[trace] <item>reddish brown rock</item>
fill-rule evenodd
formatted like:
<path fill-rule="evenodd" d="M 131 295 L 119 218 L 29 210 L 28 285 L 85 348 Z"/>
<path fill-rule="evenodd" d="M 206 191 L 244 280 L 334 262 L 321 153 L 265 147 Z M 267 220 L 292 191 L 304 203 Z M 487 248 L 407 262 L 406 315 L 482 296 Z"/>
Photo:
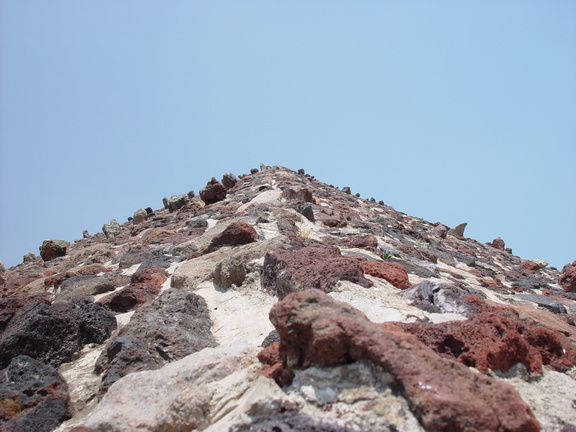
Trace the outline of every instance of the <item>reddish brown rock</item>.
<path fill-rule="evenodd" d="M 207 205 L 215 203 L 222 200 L 226 198 L 227 192 L 225 187 L 213 177 L 207 184 L 206 187 L 200 190 L 200 197 Z"/>
<path fill-rule="evenodd" d="M 44 261 L 48 261 L 58 257 L 66 256 L 67 249 L 71 244 L 67 242 L 62 240 L 45 240 L 39 248 L 41 257 Z"/>
<path fill-rule="evenodd" d="M 375 277 L 384 279 L 396 287 L 402 289 L 410 288 L 411 285 L 408 278 L 408 275 L 404 267 L 400 263 L 371 261 L 365 261 L 360 264 L 364 272 Z"/>
<path fill-rule="evenodd" d="M 504 240 L 499 237 L 495 239 L 494 239 L 491 244 L 492 247 L 500 250 L 504 250 L 505 248 L 505 244 Z"/>
<path fill-rule="evenodd" d="M 424 428 L 431 431 L 465 431 L 534 432 L 539 430 L 539 424 L 530 409 L 513 387 L 508 384 L 471 371 L 466 366 L 439 356 L 413 336 L 392 325 L 383 326 L 372 323 L 360 312 L 347 304 L 335 301 L 319 290 L 308 290 L 292 294 L 272 307 L 270 318 L 278 331 L 281 341 L 278 346 L 278 354 L 282 360 L 282 366 L 271 369 L 273 377 L 283 386 L 291 382 L 294 369 L 304 369 L 312 366 L 329 367 L 363 359 L 372 361 L 390 375 Z M 264 357 L 274 361 L 275 355 L 266 352 Z"/>
<path fill-rule="evenodd" d="M 312 192 L 308 189 L 302 189 L 296 190 L 289 188 L 287 188 L 282 191 L 282 197 L 286 199 L 293 200 L 306 201 L 304 202 L 314 203 Z"/>
<path fill-rule="evenodd" d="M 336 245 L 344 247 L 364 249 L 373 252 L 378 252 L 378 242 L 377 238 L 373 235 L 369 234 L 370 235 L 352 235 L 342 238 L 328 237 L 323 239 L 324 243 L 332 245 Z"/>
<path fill-rule="evenodd" d="M 238 222 L 236 221 L 227 226 L 222 233 L 213 238 L 210 244 L 210 249 L 213 250 L 222 246 L 234 246 L 246 244 L 254 242 L 258 239 L 258 235 L 255 229 L 250 225 L 244 222 Z"/>
<path fill-rule="evenodd" d="M 563 288 L 564 291 L 569 292 L 576 292 L 576 260 L 570 265 L 564 267 L 563 271 L 558 280 L 559 285 Z"/>
<path fill-rule="evenodd" d="M 333 246 L 315 245 L 302 248 L 295 252 L 279 249 L 274 249 L 266 254 L 261 279 L 261 284 L 264 289 L 276 293 L 280 299 L 292 292 L 301 291 L 308 288 L 317 288 L 329 293 L 333 287 L 340 279 L 356 283 L 366 288 L 374 284 L 364 277 L 364 273 L 357 260 L 342 256 L 338 248 Z"/>
<path fill-rule="evenodd" d="M 443 239 L 445 239 L 450 228 L 447 226 L 443 224 L 439 223 L 438 222 L 433 230 L 433 234 Z"/>
<path fill-rule="evenodd" d="M 164 269 L 157 267 L 150 267 L 142 270 L 138 270 L 133 274 L 131 278 L 131 282 L 136 284 L 141 283 L 149 284 L 154 286 L 159 287 L 166 281 L 169 275 Z"/>
<path fill-rule="evenodd" d="M 135 309 L 146 303 L 154 300 L 160 291 L 160 286 L 154 285 L 147 283 L 134 283 L 102 298 L 97 302 L 111 311 L 121 313 L 127 312 Z"/>
<path fill-rule="evenodd" d="M 532 261 L 528 260 L 524 261 L 519 266 L 527 270 L 534 271 L 538 270 L 540 267 L 538 264 Z"/>

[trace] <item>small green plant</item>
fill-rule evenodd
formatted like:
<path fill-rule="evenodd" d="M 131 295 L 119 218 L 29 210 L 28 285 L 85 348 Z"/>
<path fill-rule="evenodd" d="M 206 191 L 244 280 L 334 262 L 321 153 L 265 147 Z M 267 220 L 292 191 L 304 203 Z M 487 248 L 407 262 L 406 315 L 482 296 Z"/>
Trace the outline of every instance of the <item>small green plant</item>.
<path fill-rule="evenodd" d="M 426 222 L 426 220 L 424 220 L 426 219 L 419 217 L 414 218 L 421 222 Z"/>
<path fill-rule="evenodd" d="M 388 251 L 385 251 L 382 256 L 383 259 L 386 260 L 391 259 L 393 255 Z"/>

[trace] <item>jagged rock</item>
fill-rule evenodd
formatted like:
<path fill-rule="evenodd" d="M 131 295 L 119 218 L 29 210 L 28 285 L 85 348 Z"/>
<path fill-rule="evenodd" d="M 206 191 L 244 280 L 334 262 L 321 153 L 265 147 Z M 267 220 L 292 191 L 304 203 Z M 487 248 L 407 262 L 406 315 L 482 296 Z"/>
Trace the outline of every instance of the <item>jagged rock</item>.
<path fill-rule="evenodd" d="M 84 239 L 89 238 L 90 236 L 89 231 L 87 230 L 83 230 L 83 233 L 82 234 Z"/>
<path fill-rule="evenodd" d="M 85 298 L 76 298 L 69 302 L 56 302 L 50 305 L 43 303 L 32 303 L 25 306 L 11 319 L 0 338 L 0 367 L 6 367 L 15 356 L 22 355 L 27 355 L 42 362 L 57 366 L 72 359 L 86 343 L 103 343 L 116 327 L 116 321 L 113 315 L 101 306 Z"/>
<path fill-rule="evenodd" d="M 101 391 L 105 392 L 115 381 L 132 372 L 157 369 L 165 364 L 182 358 L 194 352 L 217 345 L 210 331 L 212 323 L 204 300 L 195 294 L 179 290 L 169 289 L 164 292 L 152 303 L 138 309 L 132 317 L 129 324 L 122 328 L 116 337 L 108 343 L 96 364 L 96 373 L 103 373 Z"/>
<path fill-rule="evenodd" d="M 313 208 L 312 204 L 308 203 L 302 205 L 297 208 L 297 211 L 309 220 L 310 222 L 315 223 L 315 220 Z"/>
<path fill-rule="evenodd" d="M 463 223 L 458 225 L 454 228 L 450 229 L 447 233 L 447 234 L 458 237 L 463 237 L 464 235 L 464 231 L 467 225 L 467 223 Z"/>
<path fill-rule="evenodd" d="M 236 184 L 238 182 L 238 178 L 232 173 L 228 172 L 223 175 L 222 182 L 222 184 L 226 190 L 232 189 Z"/>
<path fill-rule="evenodd" d="M 215 203 L 222 200 L 226 198 L 227 193 L 226 188 L 213 177 L 207 184 L 206 187 L 200 190 L 200 196 L 202 200 L 207 205 Z"/>
<path fill-rule="evenodd" d="M 294 369 L 305 369 L 312 366 L 331 367 L 364 359 L 369 360 L 384 370 L 407 400 L 412 411 L 426 430 L 483 431 L 539 431 L 540 426 L 531 410 L 510 385 L 473 372 L 464 365 L 440 357 L 417 339 L 392 325 L 376 325 L 367 320 L 362 313 L 343 303 L 335 301 L 319 290 L 308 290 L 292 294 L 274 306 L 270 313 L 270 318 L 280 334 L 281 342 L 264 349 L 270 351 L 277 348 L 283 363 L 267 371 L 282 385 L 290 383 L 294 377 Z"/>
<path fill-rule="evenodd" d="M 109 224 L 104 224 L 102 229 L 107 238 L 114 238 L 118 236 L 119 236 L 121 228 L 119 223 L 118 223 L 116 219 L 112 219 Z"/>
<path fill-rule="evenodd" d="M 378 239 L 373 235 L 352 235 L 341 238 L 328 237 L 323 239 L 325 244 L 330 244 L 344 247 L 353 248 L 365 249 L 372 252 L 376 252 L 378 249 Z"/>
<path fill-rule="evenodd" d="M 347 194 L 351 194 L 351 188 L 346 186 L 347 187 L 343 187 L 342 189 L 342 193 L 343 192 Z"/>
<path fill-rule="evenodd" d="M 181 208 L 187 204 L 189 202 L 188 197 L 185 193 L 181 195 L 174 195 L 170 197 L 167 201 L 167 207 L 170 212 L 173 212 Z"/>
<path fill-rule="evenodd" d="M 310 203 L 314 203 L 312 192 L 308 189 L 300 189 L 296 190 L 289 188 L 285 188 L 282 193 L 282 197 L 288 200 L 297 200 Z"/>
<path fill-rule="evenodd" d="M 132 222 L 134 225 L 139 224 L 145 221 L 148 217 L 148 212 L 144 209 L 140 209 L 136 211 L 135 210 L 133 217 Z"/>
<path fill-rule="evenodd" d="M 180 431 L 205 429 L 210 423 L 210 419 L 221 417 L 227 413 L 226 402 L 235 399 L 235 393 L 245 389 L 249 381 L 244 379 L 228 387 L 224 382 L 225 392 L 218 391 L 217 383 L 252 365 L 255 361 L 256 348 L 244 343 L 238 343 L 231 346 L 204 349 L 165 366 L 160 369 L 130 374 L 113 385 L 83 425 L 96 430 L 105 430 L 111 432 L 154 431 L 169 430 Z M 211 412 L 214 407 L 220 405 L 221 414 Z"/>
<path fill-rule="evenodd" d="M 543 364 L 563 371 L 576 364 L 576 348 L 562 334 L 540 326 L 528 327 L 512 316 L 494 313 L 485 312 L 474 316 L 465 321 L 456 321 L 437 324 L 417 323 L 396 323 L 396 325 L 413 334 L 443 357 L 451 358 L 480 370 L 508 370 L 517 363 L 523 363 L 530 372 L 541 372 Z"/>
<path fill-rule="evenodd" d="M 44 261 L 49 261 L 55 258 L 65 256 L 67 252 L 67 249 L 70 245 L 70 243 L 62 240 L 44 240 L 42 244 L 39 248 L 40 252 L 40 255 Z"/>
<path fill-rule="evenodd" d="M 499 237 L 495 239 L 494 239 L 491 244 L 492 247 L 500 250 L 504 250 L 505 248 L 505 244 L 504 240 Z"/>
<path fill-rule="evenodd" d="M 433 234 L 443 239 L 445 239 L 447 235 L 450 230 L 450 228 L 444 224 L 438 223 L 434 229 L 433 230 Z"/>
<path fill-rule="evenodd" d="M 29 252 L 23 256 L 23 262 L 32 262 L 36 259 L 36 255 L 32 252 Z"/>
<path fill-rule="evenodd" d="M 155 267 L 149 267 L 144 269 L 139 269 L 132 275 L 131 280 L 132 283 L 147 283 L 159 287 L 166 281 L 169 275 L 163 268 Z"/>
<path fill-rule="evenodd" d="M 318 288 L 329 293 L 336 283 L 341 280 L 345 280 L 356 283 L 365 288 L 372 287 L 372 282 L 365 278 L 363 271 L 359 263 L 352 258 L 343 257 L 337 247 L 323 245 L 307 246 L 295 252 L 279 249 L 273 249 L 266 254 L 261 279 L 261 284 L 264 289 L 274 293 L 281 299 L 290 293 L 300 291 L 311 287 Z"/>
<path fill-rule="evenodd" d="M 567 292 L 576 292 L 576 260 L 570 265 L 565 266 L 558 280 L 558 284 Z"/>
<path fill-rule="evenodd" d="M 146 303 L 154 300 L 160 291 L 160 287 L 147 283 L 133 283 L 117 291 L 98 300 L 97 302 L 113 312 L 124 313 L 133 310 Z"/>
<path fill-rule="evenodd" d="M 404 299 L 410 304 L 429 312 L 440 313 L 457 313 L 469 317 L 478 314 L 480 311 L 476 305 L 466 299 L 470 292 L 454 287 L 439 286 L 429 281 L 424 281 L 403 292 Z"/>
<path fill-rule="evenodd" d="M 21 355 L 12 359 L 10 363 L 0 374 L 0 429 L 4 431 L 24 431 L 49 432 L 58 427 L 61 422 L 71 417 L 73 410 L 70 402 L 67 383 L 55 368 L 25 355 Z"/>
<path fill-rule="evenodd" d="M 360 263 L 362 269 L 365 273 L 375 277 L 381 278 L 386 280 L 394 286 L 401 289 L 408 289 L 411 285 L 408 278 L 408 275 L 404 267 L 400 264 L 392 262 L 364 261 Z"/>
<path fill-rule="evenodd" d="M 214 237 L 210 243 L 209 250 L 214 250 L 219 247 L 226 246 L 233 246 L 242 245 L 254 242 L 258 239 L 258 234 L 252 226 L 244 222 L 232 222 L 218 235 Z"/>

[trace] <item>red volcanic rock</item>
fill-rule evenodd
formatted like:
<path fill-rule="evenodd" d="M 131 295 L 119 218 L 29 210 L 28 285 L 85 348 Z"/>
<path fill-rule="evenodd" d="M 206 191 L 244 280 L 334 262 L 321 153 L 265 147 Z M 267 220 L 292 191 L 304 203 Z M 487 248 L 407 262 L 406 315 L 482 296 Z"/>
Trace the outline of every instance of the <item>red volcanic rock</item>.
<path fill-rule="evenodd" d="M 405 269 L 401 264 L 392 262 L 365 261 L 360 264 L 364 272 L 375 277 L 384 279 L 396 287 L 402 289 L 410 288 L 411 285 L 408 278 L 408 275 Z"/>
<path fill-rule="evenodd" d="M 71 245 L 67 242 L 62 240 L 45 240 L 39 248 L 41 257 L 44 261 L 48 261 L 58 257 L 66 256 L 67 248 Z"/>
<path fill-rule="evenodd" d="M 302 248 L 295 252 L 282 249 L 273 249 L 266 254 L 261 279 L 261 284 L 264 289 L 275 292 L 280 299 L 292 292 L 301 291 L 308 288 L 317 288 L 329 293 L 332 287 L 340 280 L 344 280 L 356 283 L 366 288 L 371 287 L 373 282 L 366 279 L 358 261 L 352 258 L 342 256 L 338 248 L 333 246 L 315 245 Z"/>
<path fill-rule="evenodd" d="M 347 222 L 339 213 L 333 214 L 326 214 L 324 208 L 319 214 L 319 220 L 325 225 L 332 228 L 343 227 L 347 226 Z"/>
<path fill-rule="evenodd" d="M 153 285 L 148 283 L 134 283 L 97 301 L 110 310 L 114 312 L 124 313 L 137 308 L 147 302 L 153 301 L 160 291 L 160 286 Z"/>
<path fill-rule="evenodd" d="M 221 246 L 233 246 L 246 244 L 254 242 L 258 239 L 258 235 L 255 229 L 250 225 L 244 222 L 233 222 L 225 228 L 224 231 L 212 239 L 210 246 L 211 250 Z"/>
<path fill-rule="evenodd" d="M 227 193 L 225 187 L 213 177 L 207 184 L 206 187 L 200 190 L 200 197 L 207 205 L 215 203 L 222 200 L 226 198 Z"/>
<path fill-rule="evenodd" d="M 312 192 L 308 189 L 304 189 L 296 190 L 289 188 L 283 190 L 282 197 L 291 200 L 296 200 L 303 201 L 311 203 L 314 203 Z"/>
<path fill-rule="evenodd" d="M 144 283 L 159 287 L 166 281 L 169 275 L 164 269 L 157 267 L 151 267 L 142 270 L 138 270 L 133 274 L 131 278 L 131 282 L 136 284 L 140 283 Z"/>
<path fill-rule="evenodd" d="M 576 260 L 570 265 L 565 267 L 558 281 L 559 285 L 567 292 L 576 292 Z"/>
<path fill-rule="evenodd" d="M 269 364 L 272 377 L 281 385 L 289 384 L 293 377 L 293 369 L 305 369 L 312 366 L 329 367 L 366 359 L 381 367 L 390 376 L 409 403 L 412 410 L 426 430 L 435 431 L 444 430 L 474 432 L 482 431 L 533 432 L 540 430 L 539 424 L 530 409 L 511 385 L 474 372 L 462 364 L 441 357 L 413 336 L 392 325 L 383 326 L 372 323 L 360 312 L 347 304 L 335 301 L 319 290 L 308 290 L 292 294 L 273 306 L 269 316 L 280 336 L 280 343 L 277 347 L 282 363 L 279 367 Z M 274 361 L 275 356 L 267 351 L 260 357 Z"/>
<path fill-rule="evenodd" d="M 532 261 L 528 260 L 524 261 L 519 265 L 524 269 L 534 271 L 538 270 L 540 268 L 538 264 Z"/>
<path fill-rule="evenodd" d="M 504 250 L 505 248 L 505 244 L 504 240 L 499 237 L 495 239 L 494 239 L 491 244 L 492 246 L 493 247 L 500 250 Z"/>

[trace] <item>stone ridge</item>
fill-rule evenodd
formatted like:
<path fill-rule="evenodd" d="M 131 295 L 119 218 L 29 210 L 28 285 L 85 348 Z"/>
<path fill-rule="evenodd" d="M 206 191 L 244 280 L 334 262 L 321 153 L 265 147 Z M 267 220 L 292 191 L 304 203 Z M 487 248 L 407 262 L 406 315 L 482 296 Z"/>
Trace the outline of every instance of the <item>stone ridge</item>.
<path fill-rule="evenodd" d="M 0 266 L 0 366 L 4 375 L 18 371 L 19 379 L 4 385 L 0 397 L 0 431 L 29 423 L 60 432 L 121 431 L 366 431 L 576 431 L 576 261 L 559 271 L 537 258 L 525 260 L 513 255 L 500 237 L 486 244 L 465 237 L 466 222 L 453 228 L 406 215 L 382 203 L 321 182 L 303 171 L 263 165 L 240 176 L 225 172 L 220 182 L 213 176 L 197 195 L 192 191 L 163 199 L 162 209 L 137 209 L 127 222 L 109 221 L 100 232 L 70 243 L 55 239 L 43 241 L 39 257 L 29 253 L 22 263 L 9 269 Z"/>

